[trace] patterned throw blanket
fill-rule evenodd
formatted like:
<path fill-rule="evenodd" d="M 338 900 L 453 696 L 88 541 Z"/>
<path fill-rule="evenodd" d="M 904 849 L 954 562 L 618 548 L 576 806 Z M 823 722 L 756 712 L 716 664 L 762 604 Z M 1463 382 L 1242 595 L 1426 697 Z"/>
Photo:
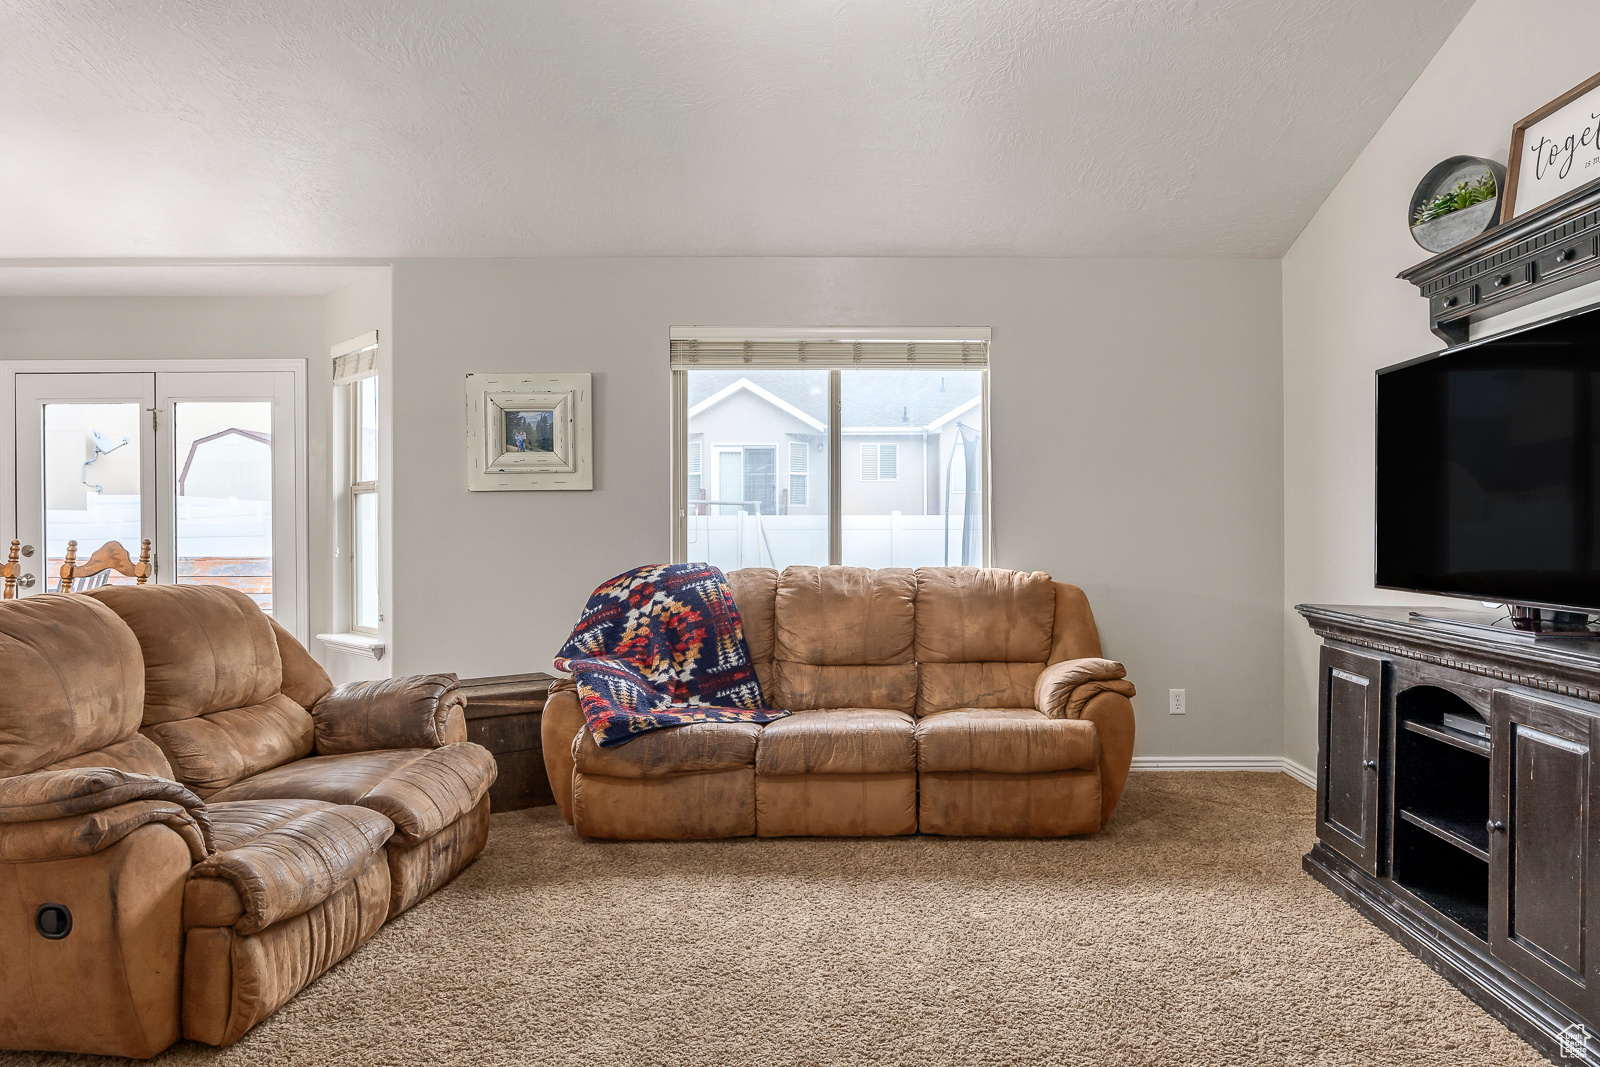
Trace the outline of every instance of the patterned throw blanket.
<path fill-rule="evenodd" d="M 768 722 L 791 713 L 767 708 L 749 655 L 738 610 L 723 572 L 706 564 L 666 564 L 635 568 L 596 588 L 555 663 L 556 669 L 574 674 L 584 715 L 599 746 L 617 746 L 645 731 L 704 721 Z"/>

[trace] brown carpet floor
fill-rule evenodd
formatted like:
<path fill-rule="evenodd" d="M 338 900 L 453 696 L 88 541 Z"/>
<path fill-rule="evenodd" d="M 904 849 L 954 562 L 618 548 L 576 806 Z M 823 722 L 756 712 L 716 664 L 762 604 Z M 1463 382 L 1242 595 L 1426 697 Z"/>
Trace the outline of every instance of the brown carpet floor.
<path fill-rule="evenodd" d="M 1144 773 L 1135 775 L 1110 829 L 1086 840 L 1037 841 L 913 838 L 878 840 L 742 840 L 692 844 L 583 842 L 548 808 L 496 816 L 486 854 L 455 882 L 399 920 L 230 1049 L 181 1044 L 157 1060 L 161 1065 L 406 1064 L 670 1065 L 985 1064 L 1246 1065 L 1533 1065 L 1547 1062 L 1299 869 L 1313 835 L 1311 792 L 1281 774 Z M 0 1064 L 84 1062 L 83 1058 L 0 1054 Z"/>

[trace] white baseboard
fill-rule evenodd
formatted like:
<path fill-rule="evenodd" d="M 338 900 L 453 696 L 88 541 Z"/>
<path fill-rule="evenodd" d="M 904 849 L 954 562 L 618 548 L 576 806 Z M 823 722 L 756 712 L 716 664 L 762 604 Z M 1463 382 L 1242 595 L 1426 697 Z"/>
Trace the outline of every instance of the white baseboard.
<path fill-rule="evenodd" d="M 1280 772 L 1311 788 L 1315 788 L 1316 780 L 1314 772 L 1302 765 L 1285 757 L 1257 756 L 1176 757 L 1156 756 L 1134 756 L 1131 769 L 1138 771 L 1235 771 Z"/>
<path fill-rule="evenodd" d="M 1284 772 L 1308 788 L 1315 790 L 1317 786 L 1316 771 L 1284 756 L 1283 763 Z"/>

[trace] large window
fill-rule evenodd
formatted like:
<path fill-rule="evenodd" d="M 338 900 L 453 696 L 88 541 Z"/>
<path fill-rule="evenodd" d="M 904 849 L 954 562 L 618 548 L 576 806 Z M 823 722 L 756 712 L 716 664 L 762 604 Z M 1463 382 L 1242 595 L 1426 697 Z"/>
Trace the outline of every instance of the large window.
<path fill-rule="evenodd" d="M 674 418 L 674 559 L 709 562 L 723 568 L 839 563 L 868 567 L 987 564 L 987 331 L 960 331 L 954 336 L 907 339 L 884 330 L 865 338 L 809 332 L 792 337 L 739 337 L 735 331 L 675 331 L 673 344 Z"/>

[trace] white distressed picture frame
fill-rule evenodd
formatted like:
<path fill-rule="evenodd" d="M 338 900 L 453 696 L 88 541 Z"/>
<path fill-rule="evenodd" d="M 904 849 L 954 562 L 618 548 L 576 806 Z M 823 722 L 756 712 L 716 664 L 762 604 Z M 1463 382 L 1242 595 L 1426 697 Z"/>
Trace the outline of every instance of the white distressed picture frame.
<path fill-rule="evenodd" d="M 586 372 L 532 374 L 517 372 L 482 372 L 465 375 L 467 422 L 468 491 L 589 490 L 593 488 L 592 439 L 592 375 Z"/>

